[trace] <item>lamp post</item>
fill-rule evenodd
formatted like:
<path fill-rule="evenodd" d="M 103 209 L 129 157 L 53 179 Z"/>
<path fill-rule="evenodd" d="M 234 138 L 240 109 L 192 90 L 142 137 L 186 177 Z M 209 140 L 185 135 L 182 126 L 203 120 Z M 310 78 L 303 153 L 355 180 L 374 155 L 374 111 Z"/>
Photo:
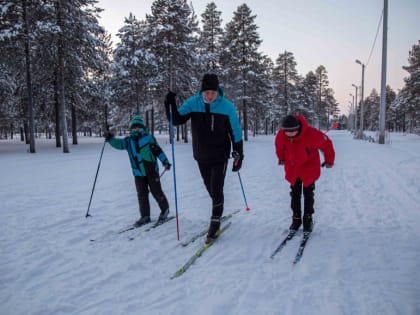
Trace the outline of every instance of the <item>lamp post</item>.
<path fill-rule="evenodd" d="M 360 124 L 359 139 L 363 139 L 364 115 L 364 78 L 365 66 L 361 61 L 357 59 L 358 60 L 354 61 L 362 66 L 362 77 L 361 96 L 361 105 Z"/>
<path fill-rule="evenodd" d="M 383 19 L 383 25 L 382 58 L 381 81 L 380 111 L 379 132 L 379 143 L 384 145 L 385 141 L 385 126 L 386 118 L 385 120 L 386 112 L 386 80 L 387 58 L 387 38 L 388 16 L 388 0 L 384 0 Z"/>
<path fill-rule="evenodd" d="M 355 87 L 355 96 L 354 100 L 355 108 L 354 106 L 355 112 L 354 123 L 355 133 L 355 137 L 357 137 L 356 131 L 357 129 L 357 113 L 358 91 L 358 86 L 354 84 L 351 85 L 354 87 Z"/>
<path fill-rule="evenodd" d="M 352 93 L 348 93 L 350 94 L 348 95 L 352 97 L 352 101 L 350 102 L 349 100 L 349 103 L 351 103 L 351 107 L 349 108 L 351 108 L 350 112 L 353 114 L 355 114 L 355 110 L 354 112 L 355 106 L 355 99 L 353 94 Z M 353 130 L 354 126 L 352 126 L 351 130 Z M 353 123 L 354 125 L 354 120 Z"/>

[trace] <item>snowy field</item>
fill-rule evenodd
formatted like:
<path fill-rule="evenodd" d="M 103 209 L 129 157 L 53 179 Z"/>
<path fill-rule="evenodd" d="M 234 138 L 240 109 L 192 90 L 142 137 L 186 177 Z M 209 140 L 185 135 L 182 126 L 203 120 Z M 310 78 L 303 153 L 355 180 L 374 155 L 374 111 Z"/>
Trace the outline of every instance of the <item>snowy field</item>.
<path fill-rule="evenodd" d="M 279 315 L 316 314 L 325 315 L 348 314 L 414 315 L 420 312 L 420 136 L 392 134 L 391 144 L 383 145 L 356 140 L 346 131 L 330 131 L 336 152 L 336 163 L 333 169 L 323 169 L 315 191 L 315 228 L 300 263 L 292 265 L 300 237 L 295 238 L 272 260 L 269 256 L 282 238 L 291 221 L 289 185 L 285 182 L 283 168 L 278 166 L 274 150 L 274 136 L 251 137 L 244 145 L 245 158 L 241 174 L 250 211 L 246 211 L 238 176 L 229 170 L 225 184 L 225 214 L 241 209 L 231 220 L 232 224 L 215 244 L 207 250 L 185 274 L 174 280 L 169 279 L 203 243 L 203 238 L 184 248 L 178 240 L 175 220 L 147 233 L 137 230 L 118 235 L 117 231 L 133 223 L 139 216 L 134 183 L 126 152 L 114 150 L 106 144 L 90 210 L 91 218 L 85 217 L 103 142 L 101 138 L 81 138 L 79 145 L 70 147 L 71 153 L 66 155 L 56 148 L 54 140 L 37 140 L 37 154 L 26 153 L 26 146 L 15 140 L 0 140 L 0 315 L 117 315 L 158 315 Z M 191 151 L 191 144 L 177 143 L 175 147 L 180 236 L 181 242 L 208 225 L 210 216 L 210 200 L 205 190 Z M 175 214 L 173 170 L 162 175 L 162 184 L 171 205 L 171 213 Z M 171 147 L 166 138 L 157 137 L 172 162 Z M 156 220 L 159 210 L 152 198 L 152 218 Z M 141 233 L 132 242 L 127 238 Z"/>

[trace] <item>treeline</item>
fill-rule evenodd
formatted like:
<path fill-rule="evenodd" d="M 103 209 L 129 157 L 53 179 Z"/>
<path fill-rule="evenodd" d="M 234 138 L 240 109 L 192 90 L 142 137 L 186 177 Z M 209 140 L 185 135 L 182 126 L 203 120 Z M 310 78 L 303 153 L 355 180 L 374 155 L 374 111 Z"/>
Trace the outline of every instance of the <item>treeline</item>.
<path fill-rule="evenodd" d="M 297 63 L 292 52 L 282 51 L 274 61 L 260 51 L 261 41 L 252 11 L 246 4 L 240 5 L 233 14 L 232 20 L 223 25 L 220 12 L 214 3 L 209 3 L 199 19 L 192 7 L 183 0 L 156 0 L 151 6 L 151 14 L 139 21 L 132 13 L 124 20 L 118 34 L 120 41 L 114 48 L 109 35 L 97 22 L 102 9 L 97 8 L 94 0 L 19 0 L 11 2 L 7 1 L 0 3 L 0 138 L 8 138 L 19 132 L 22 140 L 29 144 L 30 152 L 35 152 L 35 137 L 40 134 L 56 139 L 56 146 L 69 153 L 68 136 L 76 145 L 78 133 L 100 135 L 108 127 L 123 131 L 133 114 L 142 114 L 151 130 L 166 130 L 168 125 L 163 112 L 162 101 L 169 87 L 176 92 L 180 102 L 198 90 L 203 72 L 213 72 L 219 75 L 227 96 L 236 104 L 247 140 L 249 134 L 272 133 L 276 131 L 283 116 L 291 112 L 304 114 L 312 125 L 323 128 L 338 120 L 342 126 L 348 125 L 347 117 L 339 116 L 338 105 L 329 84 L 327 69 L 322 65 L 302 76 L 296 69 Z M 409 100 L 396 96 L 400 104 L 406 104 Z M 180 134 L 187 141 L 187 130 L 183 129 Z M 399 105 L 397 112 L 404 110 L 406 105 Z M 405 96 L 413 92 L 407 90 Z"/>
<path fill-rule="evenodd" d="M 415 133 L 420 135 L 420 41 L 416 44 L 414 44 L 409 52 L 408 65 L 401 67 L 408 72 L 408 76 L 404 78 L 405 84 L 401 90 L 396 93 L 390 86 L 386 86 L 386 130 L 389 131 Z M 377 131 L 379 128 L 380 93 L 374 88 L 364 100 L 364 117 L 363 122 L 364 130 Z M 349 115 L 349 125 L 352 130 L 356 123 L 356 129 L 360 129 L 360 119 L 361 101 L 359 100 L 357 106 L 353 108 Z M 357 118 L 354 117 L 357 112 Z"/>

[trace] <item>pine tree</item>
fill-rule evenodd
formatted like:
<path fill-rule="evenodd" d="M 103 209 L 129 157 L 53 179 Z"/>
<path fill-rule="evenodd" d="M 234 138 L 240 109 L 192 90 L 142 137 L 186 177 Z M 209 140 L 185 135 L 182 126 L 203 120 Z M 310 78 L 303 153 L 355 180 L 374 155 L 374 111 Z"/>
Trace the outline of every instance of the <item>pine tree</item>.
<path fill-rule="evenodd" d="M 193 36 L 198 30 L 196 21 L 191 21 L 192 17 L 192 10 L 184 0 L 157 0 L 153 2 L 151 9 L 152 15 L 146 15 L 146 21 L 150 29 L 149 43 L 148 44 L 154 54 L 159 57 L 158 62 L 159 72 L 158 83 L 163 91 L 169 87 L 177 91 L 181 99 L 186 97 L 197 86 L 197 82 L 192 79 L 191 74 L 194 73 L 194 66 L 196 63 L 196 52 L 195 54 L 196 41 Z"/>
<path fill-rule="evenodd" d="M 327 93 L 329 82 L 327 74 L 327 69 L 322 65 L 317 68 L 315 72 L 317 79 L 317 90 L 316 88 L 317 96 L 317 103 L 315 109 L 315 121 L 318 125 L 318 129 L 322 125 L 327 125 L 328 105 L 326 101 Z"/>
<path fill-rule="evenodd" d="M 403 94 L 406 95 L 405 100 L 404 108 L 408 115 L 408 120 L 409 130 L 412 132 L 420 133 L 420 40 L 418 43 L 412 46 L 412 50 L 410 51 L 408 61 L 409 65 L 402 68 L 409 73 L 408 77 L 404 79 L 406 89 Z"/>
<path fill-rule="evenodd" d="M 225 37 L 223 41 L 223 46 L 224 52 L 222 58 L 222 65 L 225 72 L 224 78 L 226 83 L 226 89 L 234 100 L 239 100 L 239 104 L 236 104 L 241 110 L 243 122 L 244 136 L 246 142 L 248 139 L 248 133 L 247 102 L 254 91 L 252 82 L 256 79 L 256 73 L 257 65 L 261 62 L 262 57 L 258 50 L 261 43 L 255 22 L 256 15 L 253 15 L 250 9 L 245 3 L 237 8 L 231 21 L 226 25 L 225 32 Z"/>
<path fill-rule="evenodd" d="M 302 113 L 308 120 L 311 125 L 315 124 L 314 123 L 315 117 L 315 107 L 317 103 L 317 78 L 314 72 L 310 71 L 306 75 L 302 81 L 301 86 L 303 96 L 303 104 L 302 108 L 303 112 Z"/>
<path fill-rule="evenodd" d="M 113 118 L 115 124 L 120 125 L 129 121 L 131 116 L 135 114 L 143 114 L 147 109 L 146 98 L 152 85 L 154 78 L 158 73 L 158 66 L 156 57 L 147 46 L 147 33 L 149 29 L 145 22 L 138 21 L 134 15 L 130 13 L 129 17 L 125 19 L 125 25 L 119 30 L 118 37 L 120 37 L 120 42 L 117 46 L 114 52 L 114 57 L 113 70 L 114 74 L 113 85 L 115 91 L 114 96 L 114 103 L 118 108 L 117 114 Z"/>
<path fill-rule="evenodd" d="M 283 103 L 282 108 L 284 116 L 295 111 L 297 106 L 296 105 L 296 100 L 293 100 L 293 95 L 295 91 L 295 85 L 299 80 L 298 74 L 296 68 L 296 64 L 293 53 L 286 51 L 282 54 L 280 54 L 276 60 L 276 66 L 274 69 L 274 77 L 276 81 L 278 89 L 279 95 L 280 103 Z"/>
<path fill-rule="evenodd" d="M 200 34 L 197 48 L 200 55 L 200 67 L 203 67 L 203 72 L 215 71 L 216 69 L 220 68 L 220 60 L 222 51 L 221 47 L 221 43 L 224 33 L 222 26 L 221 11 L 218 11 L 215 2 L 210 2 L 212 3 L 207 4 L 206 8 L 204 12 L 201 16 L 202 28 Z"/>

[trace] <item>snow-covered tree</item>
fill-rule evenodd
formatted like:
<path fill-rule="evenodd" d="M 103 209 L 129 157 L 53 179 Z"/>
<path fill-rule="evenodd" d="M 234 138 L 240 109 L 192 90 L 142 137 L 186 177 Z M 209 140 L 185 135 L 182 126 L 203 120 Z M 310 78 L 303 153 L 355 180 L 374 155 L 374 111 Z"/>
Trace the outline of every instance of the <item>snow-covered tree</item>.
<path fill-rule="evenodd" d="M 113 83 L 114 92 L 113 99 L 113 103 L 119 110 L 113 112 L 119 115 L 113 117 L 114 124 L 119 125 L 127 122 L 133 114 L 144 114 L 148 109 L 149 104 L 147 103 L 149 90 L 155 85 L 156 78 L 158 75 L 158 67 L 157 58 L 147 46 L 147 39 L 149 28 L 145 22 L 138 21 L 134 15 L 130 13 L 129 17 L 125 19 L 125 24 L 119 31 L 117 35 L 120 39 L 120 42 L 115 49 L 114 53 L 113 74 L 114 72 Z"/>
<path fill-rule="evenodd" d="M 237 8 L 231 21 L 226 25 L 225 32 L 225 36 L 222 44 L 224 50 L 222 58 L 222 65 L 224 72 L 225 85 L 227 93 L 234 101 L 240 110 L 243 122 L 244 136 L 245 141 L 248 140 L 248 120 L 247 116 L 248 112 L 247 107 L 250 99 L 255 92 L 255 82 L 258 78 L 260 71 L 256 71 L 263 60 L 262 55 L 258 50 L 261 43 L 255 22 L 256 15 L 253 15 L 251 10 L 245 3 Z"/>
<path fill-rule="evenodd" d="M 203 68 L 202 72 L 216 72 L 220 66 L 221 52 L 222 54 L 221 42 L 224 35 L 224 31 L 222 27 L 221 11 L 217 11 L 216 3 L 212 2 L 207 5 L 205 11 L 201 16 L 202 28 L 200 32 L 197 50 L 198 50 L 200 57 L 200 68 Z"/>
<path fill-rule="evenodd" d="M 293 53 L 286 51 L 283 53 L 278 55 L 276 62 L 276 66 L 274 69 L 274 78 L 277 84 L 277 89 L 278 93 L 279 103 L 282 104 L 282 111 L 284 116 L 295 111 L 297 106 L 296 104 L 296 100 L 293 99 L 293 95 L 295 91 L 295 84 L 299 81 L 299 77 L 296 68 L 297 63 L 295 61 Z"/>

